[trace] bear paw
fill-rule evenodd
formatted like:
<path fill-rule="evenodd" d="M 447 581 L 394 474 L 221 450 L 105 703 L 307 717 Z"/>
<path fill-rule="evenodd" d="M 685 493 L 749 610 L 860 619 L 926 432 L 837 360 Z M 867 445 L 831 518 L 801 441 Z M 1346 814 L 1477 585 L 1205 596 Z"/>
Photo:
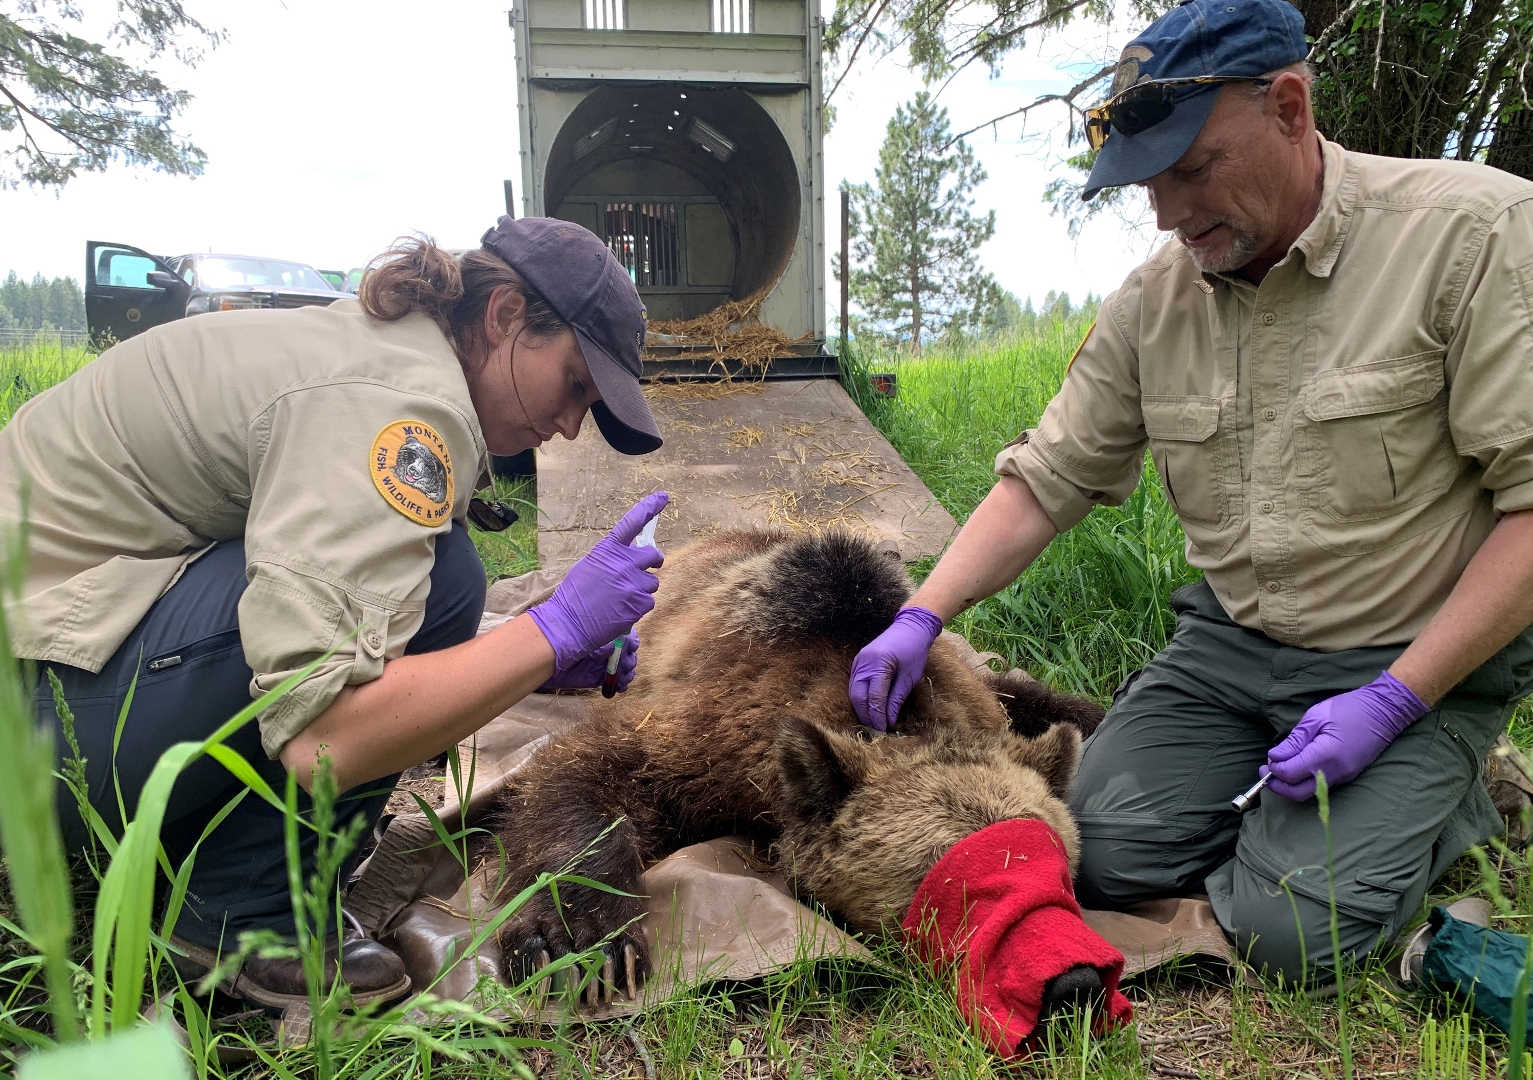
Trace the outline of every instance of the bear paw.
<path fill-rule="evenodd" d="M 567 967 L 536 983 L 538 995 L 580 993 L 580 1001 L 587 1006 L 612 1003 L 621 994 L 634 1001 L 649 972 L 647 949 L 635 922 L 644 912 L 637 898 L 596 894 L 601 900 L 588 905 L 566 901 L 563 913 L 558 912 L 549 893 L 538 893 L 500 929 L 499 936 L 504 951 L 506 980 L 513 985 L 529 982 L 559 958 L 572 954 L 593 952 L 594 963 Z M 560 894 L 569 898 L 569 889 Z"/>

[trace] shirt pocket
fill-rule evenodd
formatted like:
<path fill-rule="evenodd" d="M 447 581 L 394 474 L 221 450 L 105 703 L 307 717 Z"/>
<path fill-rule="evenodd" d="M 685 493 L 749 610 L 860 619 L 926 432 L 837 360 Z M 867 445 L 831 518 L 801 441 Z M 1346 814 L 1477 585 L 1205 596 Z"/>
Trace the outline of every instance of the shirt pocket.
<path fill-rule="evenodd" d="M 1174 509 L 1183 520 L 1214 528 L 1224 523 L 1228 517 L 1221 439 L 1214 438 L 1219 431 L 1220 405 L 1217 398 L 1199 396 L 1175 397 L 1146 395 L 1140 402 L 1152 458 Z"/>
<path fill-rule="evenodd" d="M 1298 426 L 1300 466 L 1309 483 L 1306 504 L 1336 522 L 1359 522 L 1388 517 L 1444 495 L 1463 470 L 1449 431 L 1442 349 L 1429 352 L 1325 372 L 1313 379 L 1300 395 L 1303 420 Z"/>

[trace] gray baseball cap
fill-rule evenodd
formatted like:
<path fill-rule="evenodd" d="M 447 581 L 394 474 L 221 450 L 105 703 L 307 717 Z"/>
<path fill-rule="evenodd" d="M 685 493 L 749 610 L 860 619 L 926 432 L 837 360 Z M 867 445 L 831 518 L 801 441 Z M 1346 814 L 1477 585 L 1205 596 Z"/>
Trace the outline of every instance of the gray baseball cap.
<path fill-rule="evenodd" d="M 647 314 L 632 279 L 601 240 L 582 226 L 557 219 L 503 217 L 482 237 L 482 245 L 504 260 L 571 326 L 601 397 L 590 409 L 604 439 L 619 452 L 628 455 L 648 454 L 664 443 L 641 388 L 642 354 Z"/>

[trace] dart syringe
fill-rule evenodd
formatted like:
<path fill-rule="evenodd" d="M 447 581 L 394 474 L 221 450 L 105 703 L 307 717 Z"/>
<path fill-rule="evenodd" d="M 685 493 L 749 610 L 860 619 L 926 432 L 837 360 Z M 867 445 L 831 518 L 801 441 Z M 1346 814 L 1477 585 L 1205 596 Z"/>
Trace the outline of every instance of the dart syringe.
<path fill-rule="evenodd" d="M 605 698 L 612 698 L 617 694 L 619 681 L 618 670 L 622 654 L 626 645 L 627 633 L 614 639 L 612 652 L 607 663 L 606 670 L 601 686 L 601 692 Z M 631 546 L 638 548 L 654 546 L 654 535 L 659 516 L 658 512 L 645 525 L 637 537 L 632 542 Z"/>

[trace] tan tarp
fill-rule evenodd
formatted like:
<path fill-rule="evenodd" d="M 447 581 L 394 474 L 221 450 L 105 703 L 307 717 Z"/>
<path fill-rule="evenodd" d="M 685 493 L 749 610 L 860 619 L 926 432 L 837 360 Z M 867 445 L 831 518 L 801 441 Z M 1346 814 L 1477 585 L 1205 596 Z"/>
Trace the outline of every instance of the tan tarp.
<path fill-rule="evenodd" d="M 621 1001 L 580 1010 L 591 1019 L 632 1012 L 662 1000 L 678 987 L 716 979 L 742 980 L 763 976 L 802 958 L 846 957 L 872 962 L 864 946 L 795 899 L 783 877 L 765 864 L 746 839 L 730 836 L 683 849 L 652 867 L 642 879 L 649 909 L 641 927 L 656 971 L 636 1002 Z M 450 999 L 468 1000 L 482 975 L 498 979 L 503 956 L 492 938 L 436 981 L 447 957 L 461 957 L 479 927 L 492 917 L 490 867 L 474 867 L 467 887 L 463 867 L 438 842 L 430 821 L 422 813 L 396 815 L 351 893 L 347 905 L 366 926 L 401 955 L 416 986 Z M 592 697 L 588 694 L 533 695 L 492 722 L 458 749 L 465 779 L 474 772 L 466 815 L 470 825 L 492 800 L 499 783 L 531 755 L 549 734 L 579 720 Z M 1199 954 L 1229 963 L 1231 955 L 1206 901 L 1182 899 L 1142 904 L 1133 914 L 1086 911 L 1086 921 L 1124 953 L 1130 974 L 1177 957 Z M 560 573 L 540 571 L 491 586 L 484 627 L 496 625 L 546 596 L 558 582 Z M 465 815 L 450 782 L 439 820 L 451 832 L 461 827 Z M 988 660 L 957 637 L 977 665 Z"/>

